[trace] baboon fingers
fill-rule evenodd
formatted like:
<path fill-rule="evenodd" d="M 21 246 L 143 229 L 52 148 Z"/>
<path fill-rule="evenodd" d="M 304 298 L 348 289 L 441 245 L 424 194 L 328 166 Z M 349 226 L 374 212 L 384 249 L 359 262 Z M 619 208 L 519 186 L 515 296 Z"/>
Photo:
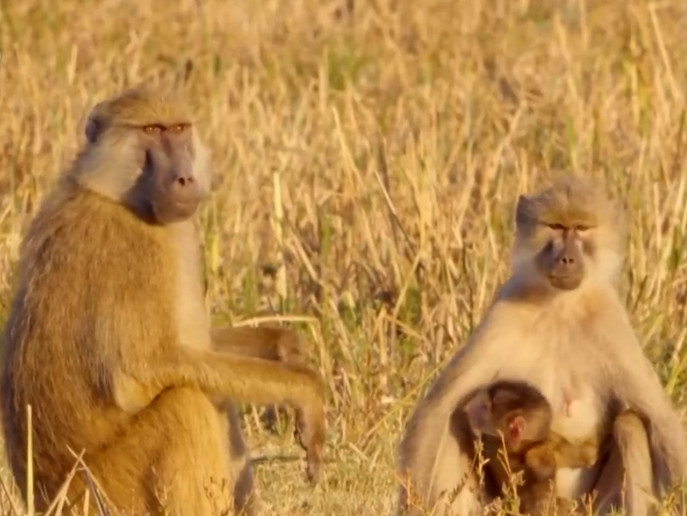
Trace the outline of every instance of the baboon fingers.
<path fill-rule="evenodd" d="M 316 483 L 319 479 L 322 456 L 325 438 L 325 429 L 324 425 L 320 425 L 318 421 L 324 421 L 323 415 L 310 416 L 298 409 L 296 427 L 294 433 L 297 440 L 306 452 L 307 472 L 308 480 L 312 483 Z M 318 422 L 313 426 L 312 421 Z"/>

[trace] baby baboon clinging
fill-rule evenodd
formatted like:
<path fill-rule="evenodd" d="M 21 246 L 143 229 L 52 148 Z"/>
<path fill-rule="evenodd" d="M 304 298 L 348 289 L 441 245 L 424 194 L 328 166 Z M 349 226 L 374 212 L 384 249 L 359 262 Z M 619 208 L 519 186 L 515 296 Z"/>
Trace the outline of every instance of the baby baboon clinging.
<path fill-rule="evenodd" d="M 32 404 L 36 507 L 44 510 L 75 461 L 69 450 L 84 452 L 84 461 L 115 508 L 128 514 L 157 513 L 163 505 L 171 514 L 207 515 L 244 505 L 252 481 L 233 402 L 292 405 L 296 408 L 298 437 L 306 451 L 308 476 L 314 481 L 318 476 L 325 431 L 322 383 L 314 371 L 293 361 L 294 341 L 288 332 L 272 329 L 227 329 L 211 332 L 203 300 L 199 271 L 198 240 L 191 218 L 208 192 L 208 156 L 183 102 L 171 94 L 138 87 L 94 107 L 85 128 L 87 142 L 70 169 L 61 176 L 30 225 L 22 245 L 18 284 L 4 334 L 2 381 L 2 412 L 6 446 L 14 476 L 24 493 L 26 466 L 26 404 Z M 76 480 L 69 493 L 72 500 L 80 494 L 85 484 Z"/>
<path fill-rule="evenodd" d="M 549 430 L 553 414 L 550 404 L 538 390 L 524 382 L 498 381 L 476 392 L 465 405 L 465 411 L 474 437 L 481 438 L 483 445 L 483 456 L 487 460 L 486 469 L 498 486 L 509 485 L 510 474 L 523 472 L 523 482 L 517 489 L 521 511 L 525 514 L 546 514 L 556 507 L 554 480 L 557 467 L 591 467 L 597 459 L 599 443 L 596 436 L 579 443 L 571 443 Z M 567 514 L 570 505 L 562 504 L 560 514 Z"/>
<path fill-rule="evenodd" d="M 650 362 L 644 355 L 617 292 L 615 283 L 622 260 L 624 237 L 623 218 L 617 206 L 589 182 L 578 176 L 562 177 L 536 195 L 519 197 L 516 210 L 516 234 L 511 275 L 474 333 L 437 378 L 412 413 L 399 448 L 400 510 L 415 513 L 418 506 L 435 508 L 437 516 L 452 511 L 463 515 L 480 514 L 483 508 L 476 478 L 470 467 L 474 458 L 469 446 L 469 426 L 461 410 L 469 393 L 497 379 L 528 381 L 550 401 L 553 409 L 552 431 L 571 441 L 612 432 L 614 437 L 609 455 L 590 468 L 559 468 L 556 474 L 557 495 L 573 500 L 598 489 L 593 508 L 603 513 L 617 503 L 633 516 L 645 514 L 653 492 L 657 494 L 685 479 L 687 471 L 687 445 L 683 427 Z M 631 408 L 626 417 L 615 418 L 617 412 Z M 622 490 L 623 475 L 628 481 Z"/>

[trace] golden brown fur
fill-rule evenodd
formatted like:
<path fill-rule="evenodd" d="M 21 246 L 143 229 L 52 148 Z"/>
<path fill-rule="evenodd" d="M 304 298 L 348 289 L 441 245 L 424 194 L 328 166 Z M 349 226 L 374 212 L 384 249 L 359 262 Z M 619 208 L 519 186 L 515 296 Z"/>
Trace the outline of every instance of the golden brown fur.
<path fill-rule="evenodd" d="M 252 476 L 233 401 L 261 404 L 288 403 L 297 407 L 299 438 L 307 452 L 309 477 L 317 479 L 324 437 L 323 389 L 317 375 L 299 362 L 296 337 L 280 329 L 222 329 L 211 332 L 203 300 L 198 257 L 198 239 L 191 218 L 196 206 L 207 194 L 207 155 L 186 111 L 164 94 L 139 88 L 96 106 L 87 126 L 88 143 L 45 200 L 28 229 L 22 247 L 18 283 L 3 338 L 2 413 L 6 446 L 14 476 L 24 494 L 26 465 L 26 404 L 32 405 L 36 507 L 44 510 L 75 461 L 68 448 L 80 453 L 114 507 L 129 514 L 158 513 L 164 505 L 170 514 L 206 515 L 244 506 L 251 512 Z M 79 495 L 84 483 L 75 481 L 70 492 L 72 501 Z"/>
<path fill-rule="evenodd" d="M 600 494 L 594 507 L 603 513 L 613 504 L 622 504 L 634 515 L 644 515 L 651 491 L 658 494 L 684 479 L 687 469 L 687 446 L 682 425 L 653 368 L 644 355 L 614 286 L 622 259 L 623 230 L 616 205 L 604 197 L 599 189 L 580 177 L 566 176 L 535 195 L 520 197 L 516 211 L 517 227 L 512 274 L 469 341 L 460 349 L 419 402 L 409 420 L 399 450 L 399 468 L 402 481 L 399 499 L 400 510 L 416 514 L 416 506 L 436 508 L 436 514 L 446 514 L 449 509 L 464 515 L 480 513 L 483 504 L 472 467 L 472 452 L 467 435 L 469 428 L 460 410 L 471 392 L 497 379 L 527 381 L 542 392 L 553 408 L 552 431 L 571 441 L 611 433 L 615 416 L 622 409 L 633 409 L 647 425 L 624 424 L 621 434 L 615 433 L 615 446 L 610 455 L 589 469 L 561 468 L 556 472 L 556 488 L 560 496 L 573 500 L 599 487 Z M 648 433 L 650 458 L 635 445 L 646 440 Z M 621 497 L 623 469 L 630 481 Z M 647 495 L 644 479 L 651 478 L 653 484 Z"/>

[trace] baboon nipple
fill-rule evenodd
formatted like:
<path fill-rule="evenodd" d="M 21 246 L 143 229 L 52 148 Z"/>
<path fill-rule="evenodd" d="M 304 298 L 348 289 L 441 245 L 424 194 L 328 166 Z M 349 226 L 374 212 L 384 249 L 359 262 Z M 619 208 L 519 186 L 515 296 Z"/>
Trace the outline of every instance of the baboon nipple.
<path fill-rule="evenodd" d="M 567 417 L 571 417 L 572 415 L 572 405 L 575 400 L 574 399 L 573 395 L 569 393 L 564 393 L 564 398 L 563 402 L 564 406 L 564 410 Z"/>

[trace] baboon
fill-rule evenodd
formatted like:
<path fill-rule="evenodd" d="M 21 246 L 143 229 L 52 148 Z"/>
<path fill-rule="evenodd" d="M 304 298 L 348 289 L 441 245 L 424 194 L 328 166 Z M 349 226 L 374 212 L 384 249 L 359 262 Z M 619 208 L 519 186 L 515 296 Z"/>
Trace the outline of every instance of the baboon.
<path fill-rule="evenodd" d="M 471 392 L 497 379 L 528 381 L 544 395 L 553 408 L 552 431 L 568 440 L 575 441 L 612 432 L 615 438 L 609 455 L 590 468 L 559 468 L 556 474 L 556 491 L 562 498 L 575 499 L 597 490 L 594 508 L 602 513 L 619 504 L 631 515 L 644 515 L 652 493 L 659 494 L 684 479 L 687 468 L 687 446 L 683 426 L 649 360 L 645 357 L 618 294 L 616 282 L 622 260 L 626 229 L 620 205 L 608 199 L 591 181 L 573 174 L 558 177 L 537 194 L 519 196 L 516 209 L 516 230 L 511 276 L 499 291 L 487 313 L 466 344 L 455 355 L 415 407 L 399 446 L 399 510 L 415 513 L 417 505 L 433 507 L 440 516 L 450 511 L 463 515 L 481 512 L 483 502 L 471 465 L 473 458 L 470 448 L 469 428 L 461 409 Z M 616 419 L 618 412 L 633 409 L 626 417 Z M 621 488 L 623 475 L 627 481 L 624 492 Z"/>
<path fill-rule="evenodd" d="M 524 382 L 498 381 L 476 392 L 465 405 L 465 411 L 474 437 L 480 438 L 483 444 L 483 456 L 487 460 L 486 469 L 500 489 L 509 483 L 511 474 L 522 472 L 524 481 L 517 489 L 521 512 L 528 514 L 547 514 L 556 506 L 554 481 L 557 467 L 591 467 L 597 460 L 599 442 L 596 435 L 580 443 L 571 443 L 551 431 L 552 410 L 546 398 L 536 389 Z M 568 514 L 570 504 L 563 504 L 559 514 Z"/>
<path fill-rule="evenodd" d="M 193 123 L 189 108 L 176 92 L 141 85 L 94 106 L 85 126 L 86 142 L 70 168 L 58 179 L 29 226 L 22 243 L 18 281 L 3 336 L 2 389 L 2 416 L 6 447 L 15 481 L 26 492 L 26 405 L 31 404 L 33 417 L 32 436 L 37 508 L 42 511 L 56 494 L 79 452 L 102 492 L 116 510 L 128 514 L 167 513 L 202 516 L 253 507 L 247 500 L 252 480 L 234 403 L 289 404 L 297 410 L 297 438 L 306 451 L 308 479 L 318 479 L 325 434 L 323 381 L 305 364 L 293 363 L 294 342 L 287 330 L 238 328 L 211 330 L 202 293 L 199 258 L 199 238 L 192 221 L 199 204 L 209 195 L 209 155 Z M 80 476 L 70 485 L 69 498 L 76 501 L 87 485 Z"/>

